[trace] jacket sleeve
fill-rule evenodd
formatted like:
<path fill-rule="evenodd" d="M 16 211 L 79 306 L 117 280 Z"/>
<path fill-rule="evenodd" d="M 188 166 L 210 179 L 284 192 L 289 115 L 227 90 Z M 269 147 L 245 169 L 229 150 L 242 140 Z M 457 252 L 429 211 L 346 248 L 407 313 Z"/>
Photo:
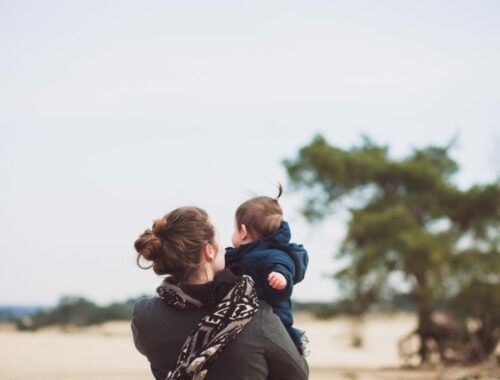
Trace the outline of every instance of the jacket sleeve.
<path fill-rule="evenodd" d="M 304 357 L 299 354 L 298 350 L 292 341 L 281 322 L 273 315 L 273 321 L 277 323 L 268 323 L 265 330 L 266 352 L 266 359 L 268 367 L 268 380 L 304 380 L 308 379 L 309 373 L 308 365 Z"/>
<path fill-rule="evenodd" d="M 140 332 L 137 320 L 138 320 L 138 315 L 137 317 L 138 311 L 137 312 L 138 306 L 139 305 L 135 304 L 133 309 L 132 314 L 131 328 L 133 336 L 134 344 L 137 349 L 141 354 L 146 356 L 145 350 L 141 342 L 140 336 Z"/>
<path fill-rule="evenodd" d="M 139 352 L 143 355 L 147 357 L 146 350 L 143 344 L 143 340 L 145 339 L 144 334 L 141 330 L 139 320 L 140 322 L 140 314 L 139 310 L 141 307 L 140 301 L 135 304 L 132 312 L 131 331 L 132 329 L 133 338 L 135 346 Z M 150 367 L 153 375 L 157 380 L 162 380 L 166 378 L 167 374 L 166 372 L 160 369 L 156 368 L 150 363 Z"/>
<path fill-rule="evenodd" d="M 268 256 L 261 264 L 262 266 L 259 271 L 264 276 L 263 280 L 265 299 L 273 306 L 291 297 L 294 283 L 293 282 L 295 267 L 292 259 L 285 253 L 281 253 L 277 254 L 273 254 Z M 287 284 L 285 288 L 281 290 L 275 289 L 269 285 L 267 278 L 271 272 L 279 272 L 285 277 Z"/>

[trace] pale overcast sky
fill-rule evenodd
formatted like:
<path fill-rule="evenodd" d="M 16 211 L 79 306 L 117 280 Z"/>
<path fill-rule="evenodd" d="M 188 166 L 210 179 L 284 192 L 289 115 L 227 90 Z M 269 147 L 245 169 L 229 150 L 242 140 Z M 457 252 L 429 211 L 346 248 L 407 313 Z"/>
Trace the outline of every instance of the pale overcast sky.
<path fill-rule="evenodd" d="M 389 146 L 395 156 L 407 154 L 412 147 L 445 143 L 458 133 L 459 143 L 453 154 L 463 168 L 456 181 L 462 186 L 493 180 L 499 172 L 498 146 L 500 135 L 500 2 L 496 1 L 188 1 L 0 1 L 0 304 L 54 304 L 62 294 L 82 295 L 103 303 L 153 291 L 160 280 L 151 272 L 137 269 L 132 242 L 155 218 L 176 207 L 192 203 L 208 210 L 217 225 L 224 244 L 229 244 L 235 207 L 253 193 L 274 194 L 276 181 L 288 182 L 281 161 L 294 156 L 300 146 L 308 143 L 316 133 L 323 133 L 332 143 L 346 148 L 360 141 L 362 132 Z M 322 275 L 339 268 L 332 258 L 344 233 L 342 215 L 334 215 L 330 223 L 309 227 L 299 215 L 300 195 L 287 192 L 282 203 L 295 240 L 308 248 L 311 262 L 306 280 L 295 288 L 295 300 L 330 300 L 338 296 L 335 286 Z"/>

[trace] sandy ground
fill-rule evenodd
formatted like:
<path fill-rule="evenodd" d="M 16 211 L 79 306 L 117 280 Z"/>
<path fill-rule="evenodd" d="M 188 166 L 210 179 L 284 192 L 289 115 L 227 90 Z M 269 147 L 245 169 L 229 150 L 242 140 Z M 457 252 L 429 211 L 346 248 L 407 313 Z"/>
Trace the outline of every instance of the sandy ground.
<path fill-rule="evenodd" d="M 134 349 L 128 322 L 111 322 L 98 327 L 63 332 L 58 329 L 48 329 L 37 332 L 21 333 L 5 327 L 0 329 L 0 380 L 25 380 L 29 379 L 46 380 L 96 380 L 100 379 L 141 380 L 152 379 L 146 359 Z M 397 340 L 411 330 L 415 323 L 414 316 L 401 315 L 389 317 L 368 317 L 361 325 L 348 319 L 336 319 L 329 321 L 317 321 L 304 316 L 297 318 L 297 327 L 306 330 L 310 340 L 311 353 L 308 359 L 311 371 L 310 380 L 428 380 L 432 379 L 451 380 L 480 379 L 471 375 L 472 369 L 450 369 L 445 371 L 429 370 L 407 370 L 397 369 L 400 365 L 396 344 Z M 352 338 L 355 331 L 360 331 L 364 344 L 359 348 L 352 347 Z M 494 373 L 481 379 L 500 379 L 500 374 Z"/>

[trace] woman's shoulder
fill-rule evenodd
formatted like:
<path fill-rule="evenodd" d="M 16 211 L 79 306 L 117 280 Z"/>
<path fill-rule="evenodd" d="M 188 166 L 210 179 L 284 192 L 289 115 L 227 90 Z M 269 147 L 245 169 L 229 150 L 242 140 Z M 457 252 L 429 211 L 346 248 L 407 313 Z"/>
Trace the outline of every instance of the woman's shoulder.
<path fill-rule="evenodd" d="M 154 297 L 152 298 L 144 298 L 139 300 L 134 304 L 132 312 L 132 319 L 141 318 L 150 314 L 156 314 L 160 310 L 164 310 L 164 313 L 168 311 L 167 305 L 158 297 Z"/>
<path fill-rule="evenodd" d="M 209 311 L 205 308 L 189 309 L 183 310 L 177 309 L 169 305 L 159 297 L 145 298 L 136 302 L 133 308 L 132 315 L 132 322 L 139 327 L 143 326 L 144 329 L 165 331 L 181 327 L 192 328 L 192 325 L 201 319 Z"/>
<path fill-rule="evenodd" d="M 152 307 L 156 307 L 161 304 L 160 303 L 161 299 L 158 297 L 145 298 L 147 297 L 140 299 L 136 301 L 134 305 L 133 310 L 143 310 Z"/>

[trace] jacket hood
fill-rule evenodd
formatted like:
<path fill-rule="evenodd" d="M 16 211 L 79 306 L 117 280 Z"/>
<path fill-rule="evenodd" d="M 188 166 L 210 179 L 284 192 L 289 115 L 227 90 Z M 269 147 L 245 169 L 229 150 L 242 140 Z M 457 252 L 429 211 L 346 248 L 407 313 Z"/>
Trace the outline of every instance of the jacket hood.
<path fill-rule="evenodd" d="M 262 242 L 277 243 L 283 245 L 285 245 L 289 243 L 291 238 L 291 233 L 290 228 L 288 222 L 284 221 L 283 220 L 278 230 L 271 235 L 266 237 L 262 239 L 261 238 Z"/>

